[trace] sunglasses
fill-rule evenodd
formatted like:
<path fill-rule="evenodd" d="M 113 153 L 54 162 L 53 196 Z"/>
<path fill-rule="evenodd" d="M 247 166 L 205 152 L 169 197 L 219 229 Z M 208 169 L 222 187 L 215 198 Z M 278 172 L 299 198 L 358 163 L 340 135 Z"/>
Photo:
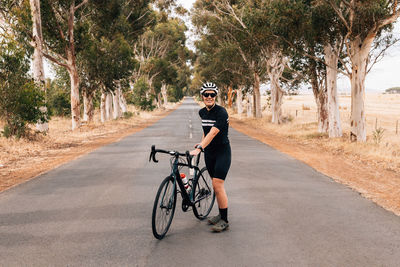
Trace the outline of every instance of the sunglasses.
<path fill-rule="evenodd" d="M 205 93 L 201 94 L 206 98 L 208 97 L 212 97 L 212 98 L 216 97 L 217 94 L 215 93 Z"/>

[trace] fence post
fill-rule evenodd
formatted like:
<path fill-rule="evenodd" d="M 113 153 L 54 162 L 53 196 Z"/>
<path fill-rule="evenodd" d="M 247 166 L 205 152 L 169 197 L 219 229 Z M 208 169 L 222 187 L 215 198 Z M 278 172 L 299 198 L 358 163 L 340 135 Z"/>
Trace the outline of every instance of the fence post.
<path fill-rule="evenodd" d="M 398 130 L 399 120 L 396 120 L 396 136 L 398 134 Z"/>
<path fill-rule="evenodd" d="M 375 127 L 376 130 L 377 128 L 377 126 L 378 120 L 376 116 Z"/>

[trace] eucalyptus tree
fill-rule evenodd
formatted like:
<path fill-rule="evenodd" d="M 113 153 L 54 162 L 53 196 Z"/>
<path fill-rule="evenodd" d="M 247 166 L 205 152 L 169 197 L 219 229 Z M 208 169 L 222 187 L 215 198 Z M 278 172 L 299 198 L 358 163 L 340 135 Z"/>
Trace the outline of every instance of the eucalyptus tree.
<path fill-rule="evenodd" d="M 150 3 L 155 2 L 150 0 L 137 1 L 123 0 L 114 1 L 84 0 L 43 0 L 41 3 L 41 16 L 43 39 L 43 48 L 42 55 L 54 63 L 63 67 L 68 71 L 71 82 L 71 102 L 72 130 L 80 126 L 80 99 L 79 101 L 80 78 L 79 74 L 86 73 L 79 70 L 77 64 L 77 57 L 79 58 L 81 52 L 85 50 L 88 42 L 91 38 L 98 41 L 107 37 L 114 38 L 116 32 L 123 33 L 124 37 L 131 43 L 135 42 L 137 37 L 149 23 L 148 17 L 151 12 Z M 29 6 L 27 1 L 19 0 L 6 0 L 1 2 L 0 9 L 5 16 L 13 27 L 17 37 L 30 44 L 33 36 L 30 28 L 31 22 L 29 14 Z M 111 33 L 106 31 L 112 29 Z M 111 39 L 108 43 L 112 43 Z M 84 57 L 80 57 L 85 61 Z"/>
<path fill-rule="evenodd" d="M 237 43 L 240 48 L 239 52 L 243 56 L 243 60 L 248 63 L 250 69 L 257 69 L 254 72 L 254 88 L 257 89 L 260 83 L 269 80 L 271 88 L 271 98 L 272 122 L 278 124 L 282 122 L 282 116 L 281 107 L 284 91 L 280 85 L 286 80 L 283 76 L 289 68 L 285 42 L 284 42 L 277 36 L 279 33 L 272 25 L 277 16 L 273 6 L 280 2 L 274 0 L 264 1 L 259 0 L 253 1 L 232 1 L 222 0 L 220 1 L 213 1 L 212 5 L 219 16 L 228 17 L 227 21 L 233 25 L 236 30 L 234 35 L 238 42 Z M 259 100 L 259 90 L 255 90 L 255 108 L 262 109 Z"/>
<path fill-rule="evenodd" d="M 394 42 L 389 33 L 392 28 L 392 24 L 397 20 L 400 15 L 400 8 L 397 0 L 380 1 L 372 0 L 352 0 L 348 1 L 340 0 L 319 0 L 318 2 L 324 4 L 328 4 L 334 11 L 338 21 L 342 24 L 345 29 L 345 50 L 344 52 L 349 59 L 349 64 L 344 65 L 351 82 L 351 94 L 352 98 L 351 105 L 351 136 L 356 140 L 362 142 L 366 142 L 366 128 L 364 103 L 365 93 L 365 78 L 370 69 L 380 56 L 384 54 L 385 49 Z"/>
<path fill-rule="evenodd" d="M 337 80 L 339 72 L 346 75 L 341 67 L 343 64 L 338 62 L 344 62 L 345 58 L 342 53 L 345 39 L 344 29 L 337 19 L 332 8 L 326 5 L 321 5 L 315 4 L 311 6 L 311 26 L 310 31 L 312 38 L 315 42 L 313 46 L 317 48 L 322 56 L 322 60 L 316 63 L 325 65 L 325 70 L 324 74 L 325 78 L 324 92 L 326 92 L 328 113 L 328 135 L 332 138 L 342 136 L 342 132 L 337 89 Z"/>
<path fill-rule="evenodd" d="M 195 93 L 198 93 L 198 89 L 204 81 L 212 81 L 217 83 L 221 90 L 220 96 L 227 93 L 228 103 L 234 89 L 237 97 L 238 112 L 241 113 L 242 108 L 240 105 L 242 101 L 244 89 L 249 88 L 252 83 L 252 74 L 238 51 L 236 44 L 228 42 L 221 42 L 206 35 L 203 35 L 201 40 L 196 41 L 197 54 L 197 58 L 195 66 L 195 70 L 198 75 L 196 78 L 198 80 Z"/>
<path fill-rule="evenodd" d="M 135 58 L 138 62 L 138 66 L 135 70 L 132 77 L 134 81 L 138 80 L 143 76 L 149 85 L 150 92 L 156 104 L 161 107 L 162 98 L 166 104 L 168 97 L 168 87 L 178 83 L 180 78 L 187 82 L 188 71 L 187 60 L 190 59 L 190 52 L 186 46 L 186 39 L 185 32 L 187 28 L 182 19 L 169 17 L 167 13 L 163 12 L 159 12 L 156 17 L 156 22 L 143 33 L 135 44 L 133 49 Z M 182 72 L 181 70 L 187 70 Z"/>
<path fill-rule="evenodd" d="M 133 57 L 132 43 L 136 42 L 138 37 L 153 19 L 153 12 L 148 5 L 149 1 L 131 1 L 122 0 L 118 1 L 97 1 L 91 2 L 91 16 L 86 17 L 80 24 L 79 31 L 81 34 L 81 46 L 85 48 L 80 51 L 78 58 L 81 76 L 84 81 L 82 85 L 84 104 L 84 120 L 92 121 L 93 109 L 93 99 L 95 91 L 100 89 L 101 93 L 100 106 L 102 122 L 111 118 L 111 115 L 115 119 L 121 116 L 122 112 L 126 112 L 126 104 L 123 96 L 121 87 L 130 76 L 135 67 L 135 61 Z"/>
<path fill-rule="evenodd" d="M 323 49 L 324 43 L 328 43 L 325 32 L 334 27 L 327 27 L 328 22 L 327 15 L 322 12 L 315 12 L 311 2 L 300 0 L 297 1 L 284 0 L 280 1 L 275 1 L 271 4 L 269 21 L 275 35 L 285 43 L 290 60 L 291 68 L 298 72 L 303 82 L 310 83 L 317 106 L 318 124 L 318 128 L 319 132 L 327 132 L 329 123 L 329 110 L 328 106 L 329 98 L 326 85 L 329 83 L 326 76 L 327 70 L 325 65 Z M 337 69 L 337 63 L 333 68 Z M 321 17 L 323 13 L 326 17 Z"/>
<path fill-rule="evenodd" d="M 44 48 L 43 55 L 48 59 L 58 65 L 66 68 L 69 74 L 71 83 L 71 103 L 72 131 L 80 126 L 80 102 L 79 85 L 80 87 L 79 73 L 76 62 L 76 39 L 75 32 L 76 24 L 86 15 L 88 10 L 84 7 L 90 2 L 87 0 L 78 1 L 72 0 L 63 0 L 55 1 L 45 0 L 41 2 L 43 38 Z"/>
<path fill-rule="evenodd" d="M 40 13 L 42 21 L 41 25 L 43 37 L 43 46 L 42 55 L 54 63 L 66 68 L 69 74 L 71 81 L 71 104 L 72 130 L 80 126 L 80 110 L 79 87 L 79 77 L 76 65 L 76 53 L 75 26 L 85 14 L 87 9 L 83 8 L 88 4 L 88 0 L 77 1 L 73 0 L 60 0 L 56 1 L 44 0 L 40 2 Z M 7 0 L 2 3 L 3 14 L 6 13 L 10 26 L 12 26 L 19 39 L 23 40 L 28 44 L 36 45 L 36 42 L 32 42 L 34 36 L 30 27 L 32 20 L 30 16 L 30 7 L 28 2 L 23 0 Z M 33 18 L 37 21 L 38 17 Z"/>
<path fill-rule="evenodd" d="M 217 74 L 221 73 L 226 76 L 231 71 L 235 70 L 231 63 L 239 62 L 239 65 L 244 64 L 250 73 L 249 77 L 252 81 L 252 89 L 254 102 L 253 117 L 262 117 L 261 108 L 261 104 L 260 83 L 265 80 L 265 66 L 263 63 L 263 59 L 260 55 L 260 48 L 251 32 L 255 28 L 249 28 L 245 25 L 242 25 L 243 21 L 235 16 L 236 13 L 230 13 L 232 7 L 228 1 L 197 1 L 194 6 L 193 22 L 201 38 L 213 43 L 214 48 L 221 47 L 221 55 L 223 55 L 223 48 L 235 49 L 233 54 L 240 56 L 240 61 L 236 56 L 234 61 L 229 59 L 229 57 L 224 58 L 219 62 L 213 59 L 215 51 L 210 50 L 209 60 L 210 64 L 215 64 Z M 234 7 L 244 9 L 244 2 Z M 233 81 L 231 77 L 230 81 L 225 84 L 229 88 Z M 222 76 L 222 79 L 226 78 Z"/>

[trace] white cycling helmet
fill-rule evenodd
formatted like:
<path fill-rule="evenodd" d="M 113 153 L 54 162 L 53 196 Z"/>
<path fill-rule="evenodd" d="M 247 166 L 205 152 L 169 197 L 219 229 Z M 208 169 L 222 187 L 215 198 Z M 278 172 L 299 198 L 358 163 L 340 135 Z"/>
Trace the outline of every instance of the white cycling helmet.
<path fill-rule="evenodd" d="M 202 94 L 206 91 L 214 91 L 217 95 L 218 93 L 218 88 L 215 84 L 210 82 L 207 82 L 203 84 L 200 91 L 200 94 Z"/>

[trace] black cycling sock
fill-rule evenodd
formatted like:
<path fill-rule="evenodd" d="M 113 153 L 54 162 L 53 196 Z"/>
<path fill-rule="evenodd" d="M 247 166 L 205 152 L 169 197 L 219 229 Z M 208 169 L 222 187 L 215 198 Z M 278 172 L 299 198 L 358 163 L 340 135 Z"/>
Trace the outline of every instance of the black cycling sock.
<path fill-rule="evenodd" d="M 220 215 L 221 215 L 221 219 L 222 219 L 226 222 L 228 222 L 227 215 L 228 217 L 228 208 L 224 208 L 226 209 L 219 209 Z"/>

